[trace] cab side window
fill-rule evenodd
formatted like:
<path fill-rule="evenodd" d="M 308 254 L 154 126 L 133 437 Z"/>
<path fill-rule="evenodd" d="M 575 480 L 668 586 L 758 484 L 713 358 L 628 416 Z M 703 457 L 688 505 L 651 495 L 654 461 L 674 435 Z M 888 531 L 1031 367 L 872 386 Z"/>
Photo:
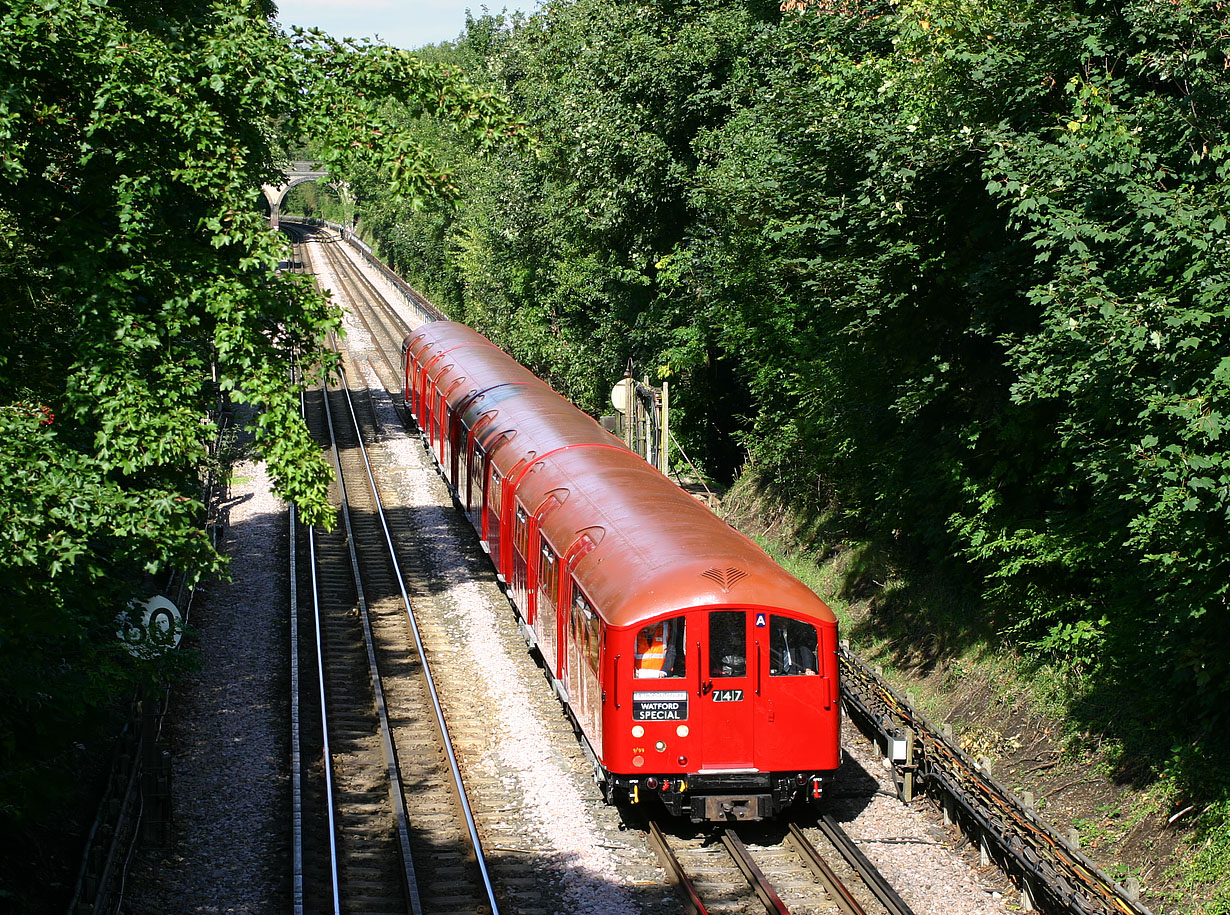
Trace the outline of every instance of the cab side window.
<path fill-rule="evenodd" d="M 818 640 L 816 628 L 812 624 L 773 614 L 770 620 L 770 648 L 769 652 L 770 674 L 774 676 L 818 675 Z"/>
<path fill-rule="evenodd" d="M 679 616 L 646 625 L 638 634 L 636 642 L 634 677 L 639 678 L 683 678 L 686 674 L 686 642 L 685 617 Z"/>

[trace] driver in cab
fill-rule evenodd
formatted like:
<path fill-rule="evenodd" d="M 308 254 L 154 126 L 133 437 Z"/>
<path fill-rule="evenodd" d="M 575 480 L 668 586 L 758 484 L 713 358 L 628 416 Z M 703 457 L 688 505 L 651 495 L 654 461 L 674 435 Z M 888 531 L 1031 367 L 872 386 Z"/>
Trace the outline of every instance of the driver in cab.
<path fill-rule="evenodd" d="M 661 678 L 671 676 L 682 676 L 682 671 L 675 671 L 676 648 L 680 640 L 678 631 L 682 628 L 682 620 L 665 620 L 644 627 L 639 631 L 636 644 L 634 677 L 639 678 Z"/>

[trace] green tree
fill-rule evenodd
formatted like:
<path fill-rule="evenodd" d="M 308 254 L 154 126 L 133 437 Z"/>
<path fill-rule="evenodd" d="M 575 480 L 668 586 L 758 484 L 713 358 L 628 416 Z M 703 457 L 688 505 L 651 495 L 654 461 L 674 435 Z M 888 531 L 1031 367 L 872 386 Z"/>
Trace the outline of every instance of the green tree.
<path fill-rule="evenodd" d="M 449 180 L 403 133 L 377 119 L 384 97 L 448 122 L 482 148 L 518 131 L 499 100 L 474 90 L 454 72 L 387 47 L 338 42 L 317 33 L 280 34 L 271 23 L 271 4 L 238 0 L 114 3 L 97 0 L 16 0 L 0 9 L 0 384 L 0 817 L 5 835 L 61 792 L 74 763 L 74 741 L 126 685 L 150 674 L 118 650 L 115 620 L 127 601 L 169 568 L 219 572 L 222 565 L 202 530 L 201 475 L 216 428 L 208 418 L 218 392 L 259 409 L 255 440 L 283 494 L 298 503 L 308 521 L 328 523 L 327 470 L 298 415 L 298 386 L 330 364 L 321 340 L 338 322 L 334 309 L 307 283 L 273 273 L 287 246 L 254 209 L 255 190 L 277 176 L 281 138 L 312 137 L 338 173 L 373 162 L 391 172 L 397 193 L 425 200 Z"/>
<path fill-rule="evenodd" d="M 443 300 L 591 410 L 630 356 L 673 376 L 686 417 L 681 425 L 714 469 L 733 471 L 742 457 L 791 500 L 838 506 L 851 525 L 969 589 L 1005 642 L 1086 673 L 1092 693 L 1139 693 L 1141 665 L 1164 670 L 1183 713 L 1175 731 L 1216 723 L 1224 708 L 1229 489 L 1224 435 L 1227 393 L 1227 16 L 1220 0 L 1109 3 L 1102 0 L 877 0 L 788 2 L 781 17 L 762 4 L 554 2 L 522 26 L 487 17 L 438 54 L 506 91 L 540 138 L 537 156 L 509 154 L 479 168 L 466 165 L 461 143 L 455 205 L 418 216 L 377 202 L 376 239 L 402 264 L 419 263 Z M 722 451 L 735 431 L 743 450 Z"/>

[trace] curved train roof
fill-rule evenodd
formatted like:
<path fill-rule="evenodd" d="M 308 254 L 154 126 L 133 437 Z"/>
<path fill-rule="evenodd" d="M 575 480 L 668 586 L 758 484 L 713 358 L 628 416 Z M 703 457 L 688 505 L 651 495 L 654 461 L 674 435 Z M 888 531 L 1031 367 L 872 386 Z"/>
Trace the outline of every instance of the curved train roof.
<path fill-rule="evenodd" d="M 575 574 L 589 598 L 613 626 L 632 626 L 658 615 L 693 607 L 717 605 L 777 609 L 827 622 L 835 620 L 831 611 L 812 591 L 782 569 L 754 543 L 721 520 L 518 363 L 469 328 L 443 321 L 421 326 L 408 341 L 412 355 L 447 352 L 449 357 L 436 363 L 446 371 L 431 371 L 454 407 L 465 403 L 462 416 L 468 429 L 487 418 L 477 437 L 488 451 L 503 439 L 492 458 L 505 476 L 511 472 L 526 510 L 541 515 L 543 536 L 562 556 L 584 535 L 594 544 L 575 564 Z"/>

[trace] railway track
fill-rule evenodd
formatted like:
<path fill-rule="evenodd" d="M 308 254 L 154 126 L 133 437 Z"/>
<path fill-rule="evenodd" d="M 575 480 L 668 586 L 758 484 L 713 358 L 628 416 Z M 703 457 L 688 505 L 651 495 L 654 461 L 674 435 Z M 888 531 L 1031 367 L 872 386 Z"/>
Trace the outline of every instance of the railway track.
<path fill-rule="evenodd" d="M 826 816 L 819 821 L 810 838 L 798 824 L 764 828 L 753 834 L 725 827 L 698 835 L 678 835 L 663 830 L 656 821 L 648 822 L 648 839 L 690 915 L 730 915 L 765 911 L 772 915 L 913 915 L 911 910 L 832 819 Z"/>
<path fill-rule="evenodd" d="M 479 839 L 405 588 L 406 573 L 400 566 L 362 438 L 376 434 L 371 407 L 347 385 L 344 371 L 341 386 L 308 391 L 304 410 L 313 436 L 331 453 L 337 476 L 332 493 L 339 520 L 333 531 L 297 530 L 297 571 L 298 753 L 303 774 L 296 876 L 296 912 L 498 912 Z"/>
<path fill-rule="evenodd" d="M 341 249 L 343 243 L 331 237 L 320 237 L 316 249 L 325 261 L 343 297 L 351 303 L 352 312 L 371 338 L 372 348 L 379 353 L 380 358 L 373 361 L 373 366 L 387 391 L 397 391 L 402 385 L 401 344 L 406 334 L 413 326 L 412 321 L 419 323 L 439 317 L 438 313 L 421 306 L 416 307 L 410 321 L 394 308 L 374 282 L 361 271 L 355 269 L 351 261 Z"/>
<path fill-rule="evenodd" d="M 668 848 L 693 886 L 687 910 L 719 913 L 740 912 L 846 913 L 852 915 L 909 912 L 879 875 L 872 875 L 849 839 L 829 836 L 824 819 L 801 830 L 730 833 L 726 836 L 662 833 L 663 850 Z M 441 688 L 446 709 L 463 710 L 450 721 L 489 847 L 495 851 L 491 871 L 504 899 L 545 911 L 568 911 L 569 887 L 560 888 L 561 871 L 555 863 L 529 865 L 537 858 L 550 863 L 550 853 L 540 856 L 533 834 L 518 824 L 522 803 L 507 792 L 519 777 L 491 764 L 490 725 L 464 709 L 476 707 L 475 681 L 444 669 Z M 378 400 L 383 404 L 378 418 L 361 419 L 362 437 L 369 442 L 406 438 L 392 411 L 400 404 L 401 372 L 400 343 L 410 326 L 385 303 L 376 285 L 348 276 L 359 271 L 331 244 L 317 239 L 307 248 L 326 254 L 333 287 L 353 299 L 350 344 L 359 344 L 359 353 L 345 356 L 353 377 L 367 376 L 367 385 L 356 385 L 357 403 L 368 409 Z M 453 661 L 466 636 L 457 623 L 456 611 L 443 602 L 440 564 L 439 545 L 424 543 L 423 523 L 401 524 L 413 510 L 393 514 L 391 538 L 399 555 L 409 560 L 403 573 L 410 597 L 425 607 L 442 601 L 427 613 L 423 636 L 428 656 Z M 556 724 L 540 732 L 543 746 L 574 748 L 571 730 L 559 721 L 554 699 L 546 696 L 547 718 L 554 712 Z M 447 559 L 446 566 L 455 570 L 474 565 L 474 557 Z M 440 520 L 430 522 L 425 536 L 435 539 L 442 530 Z M 597 800 L 592 807 L 599 818 L 616 818 Z M 636 870 L 649 867 L 641 844 Z M 470 539 L 470 530 L 460 521 L 455 525 Z M 547 691 L 541 689 L 531 700 L 535 705 Z M 513 628 L 511 623 L 497 616 L 501 628 Z M 394 477 L 406 472 L 399 466 L 392 467 Z M 620 842 L 608 833 L 611 848 Z"/>

